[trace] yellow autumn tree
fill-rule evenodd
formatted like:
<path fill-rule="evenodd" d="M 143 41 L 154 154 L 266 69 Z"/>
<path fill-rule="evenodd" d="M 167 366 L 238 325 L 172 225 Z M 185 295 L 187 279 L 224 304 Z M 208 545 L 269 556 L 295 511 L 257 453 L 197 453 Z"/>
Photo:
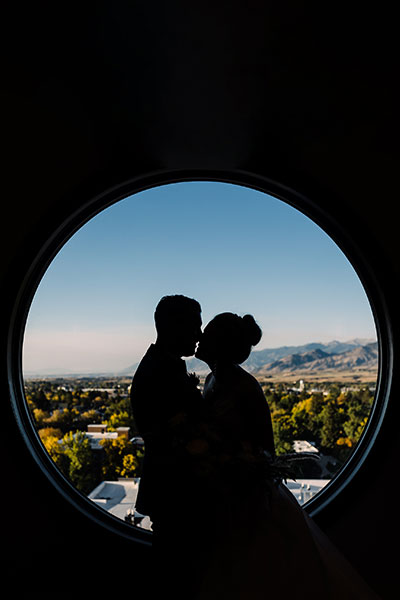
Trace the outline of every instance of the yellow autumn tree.
<path fill-rule="evenodd" d="M 104 479 L 115 480 L 119 477 L 131 477 L 135 476 L 139 461 L 136 456 L 134 446 L 128 439 L 119 437 L 114 439 L 105 439 L 100 442 L 105 454 L 102 467 L 102 474 Z"/>

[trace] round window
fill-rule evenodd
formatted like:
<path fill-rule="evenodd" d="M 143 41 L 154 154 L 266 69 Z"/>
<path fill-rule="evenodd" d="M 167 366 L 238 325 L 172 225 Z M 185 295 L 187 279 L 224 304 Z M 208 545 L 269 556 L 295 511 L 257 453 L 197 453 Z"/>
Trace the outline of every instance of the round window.
<path fill-rule="evenodd" d="M 155 336 L 153 313 L 158 302 L 164 295 L 183 294 L 201 303 L 203 326 L 221 311 L 253 315 L 262 330 L 263 337 L 242 366 L 258 380 L 269 406 L 277 455 L 297 455 L 294 478 L 286 483 L 299 502 L 311 512 L 318 510 L 343 487 L 366 454 L 383 413 L 383 399 L 378 403 L 381 355 L 375 317 L 365 288 L 347 255 L 317 223 L 318 216 L 302 198 L 267 185 L 247 186 L 220 181 L 190 180 L 145 187 L 131 195 L 122 191 L 93 202 L 56 234 L 33 265 L 22 289 L 13 324 L 10 360 L 15 411 L 27 442 L 50 478 L 69 499 L 101 523 L 146 542 L 152 529 L 149 516 L 139 512 L 135 506 L 146 447 L 132 413 L 130 398 L 132 379 L 139 363 Z M 185 359 L 188 371 L 197 373 L 201 391 L 210 366 L 195 357 Z"/>

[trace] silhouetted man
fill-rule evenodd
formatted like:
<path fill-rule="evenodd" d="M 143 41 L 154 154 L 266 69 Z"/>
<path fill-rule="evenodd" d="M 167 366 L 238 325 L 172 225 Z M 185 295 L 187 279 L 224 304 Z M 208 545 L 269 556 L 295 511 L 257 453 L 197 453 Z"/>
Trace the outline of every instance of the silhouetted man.
<path fill-rule="evenodd" d="M 182 450 L 171 435 L 171 426 L 179 425 L 180 420 L 195 412 L 203 403 L 202 395 L 187 373 L 185 361 L 181 357 L 192 356 L 201 335 L 201 307 L 197 301 L 181 295 L 163 297 L 157 306 L 154 315 L 157 334 L 156 342 L 150 346 L 139 365 L 133 378 L 131 390 L 131 402 L 137 428 L 145 443 L 145 454 L 136 507 L 137 511 L 150 516 L 153 523 L 154 537 L 159 536 L 164 540 L 168 530 L 180 519 L 184 519 L 184 513 L 187 507 L 185 495 L 185 467 Z"/>

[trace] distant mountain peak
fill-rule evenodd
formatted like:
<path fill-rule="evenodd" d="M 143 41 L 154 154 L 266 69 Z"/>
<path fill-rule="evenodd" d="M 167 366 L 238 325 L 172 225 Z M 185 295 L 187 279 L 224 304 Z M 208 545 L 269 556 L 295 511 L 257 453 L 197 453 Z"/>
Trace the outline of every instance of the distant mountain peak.
<path fill-rule="evenodd" d="M 366 339 L 353 339 L 346 342 L 335 340 L 327 343 L 313 342 L 299 346 L 284 346 L 259 350 L 253 350 L 243 367 L 254 374 L 271 373 L 287 373 L 294 372 L 304 369 L 323 372 L 324 368 L 338 370 L 351 369 L 362 364 L 367 368 L 376 369 L 378 364 L 378 348 L 376 340 Z M 188 371 L 194 371 L 199 374 L 209 373 L 209 366 L 195 358 L 186 360 Z"/>
<path fill-rule="evenodd" d="M 361 369 L 366 373 L 372 374 L 378 370 L 378 346 L 377 342 L 370 342 L 365 345 L 356 345 L 350 342 L 347 349 L 341 352 L 327 352 L 321 348 L 317 348 L 307 352 L 290 354 L 276 361 L 266 363 L 260 367 L 252 369 L 253 373 L 269 375 L 288 375 L 292 373 L 301 373 L 302 376 L 322 374 L 324 372 L 346 373 L 349 375 Z"/>

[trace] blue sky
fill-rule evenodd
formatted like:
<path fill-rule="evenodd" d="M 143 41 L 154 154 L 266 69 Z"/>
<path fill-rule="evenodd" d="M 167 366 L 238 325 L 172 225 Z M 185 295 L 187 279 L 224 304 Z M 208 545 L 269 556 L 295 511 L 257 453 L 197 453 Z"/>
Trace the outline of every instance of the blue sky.
<path fill-rule="evenodd" d="M 346 340 L 356 337 L 374 338 L 376 334 L 369 302 L 354 269 L 335 243 L 308 217 L 281 201 L 258 191 L 225 183 L 188 182 L 156 187 L 125 199 L 102 212 L 79 230 L 62 249 L 49 267 L 36 293 L 28 318 L 24 344 L 24 371 L 29 372 L 55 371 L 63 372 L 118 371 L 139 360 L 155 336 L 153 313 L 158 300 L 165 294 L 181 293 L 198 299 L 202 305 L 204 323 L 221 311 L 253 314 L 265 333 L 257 349 L 315 341 Z"/>

